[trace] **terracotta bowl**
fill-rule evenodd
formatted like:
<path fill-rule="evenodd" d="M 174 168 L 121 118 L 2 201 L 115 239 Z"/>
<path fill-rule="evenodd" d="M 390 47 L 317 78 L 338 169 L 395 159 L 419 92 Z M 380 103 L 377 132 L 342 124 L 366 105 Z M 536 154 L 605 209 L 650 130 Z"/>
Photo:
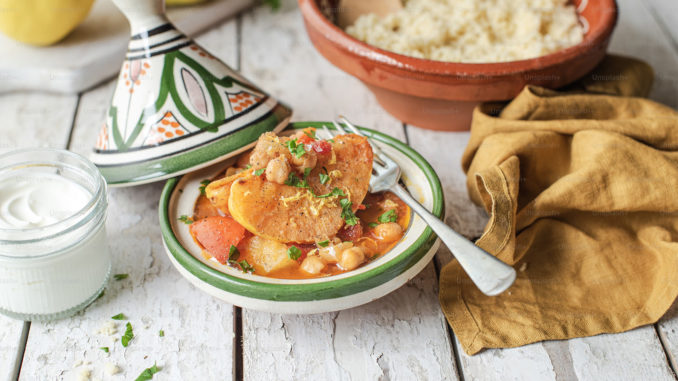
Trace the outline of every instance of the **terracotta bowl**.
<path fill-rule="evenodd" d="M 298 0 L 310 39 L 320 53 L 336 66 L 361 80 L 375 95 L 380 104 L 390 113 L 406 123 L 429 129 L 454 131 L 469 130 L 473 108 L 480 102 L 509 100 L 516 96 L 526 84 L 532 84 L 552 88 L 564 86 L 583 76 L 597 65 L 604 56 L 617 19 L 617 7 L 614 0 L 574 0 L 586 31 L 583 41 L 578 45 L 541 57 L 518 61 L 485 64 L 444 62 L 410 57 L 380 49 L 357 40 L 346 33 L 329 19 L 338 8 L 335 1 L 325 0 Z"/>

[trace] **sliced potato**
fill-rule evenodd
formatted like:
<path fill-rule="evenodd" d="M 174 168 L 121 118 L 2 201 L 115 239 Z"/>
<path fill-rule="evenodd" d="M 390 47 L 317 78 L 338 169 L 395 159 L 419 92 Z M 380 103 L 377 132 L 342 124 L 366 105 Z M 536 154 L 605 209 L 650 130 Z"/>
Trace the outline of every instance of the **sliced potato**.
<path fill-rule="evenodd" d="M 344 223 L 338 198 L 317 198 L 307 189 L 269 182 L 262 176 L 249 175 L 236 179 L 231 184 L 228 201 L 228 208 L 234 219 L 255 235 L 282 242 L 314 243 L 335 236 Z M 320 159 L 315 169 L 312 170 L 307 180 L 315 195 L 327 194 L 335 187 L 342 189 L 349 196 L 354 212 L 364 198 L 368 190 L 372 167 L 372 150 L 366 138 L 355 135 L 342 135 L 335 138 L 332 146 L 334 154 Z M 321 185 L 319 174 L 325 172 L 334 173 L 331 181 Z"/>
<path fill-rule="evenodd" d="M 212 205 L 226 215 L 230 215 L 228 208 L 228 202 L 231 186 L 235 180 L 252 174 L 247 170 L 209 183 L 205 188 L 205 194 Z"/>
<path fill-rule="evenodd" d="M 298 266 L 298 262 L 289 258 L 287 254 L 288 247 L 285 244 L 275 241 L 260 237 L 254 236 L 249 240 L 247 249 L 254 263 L 262 268 L 265 273 L 269 273 L 273 271 L 279 270 L 290 267 Z"/>

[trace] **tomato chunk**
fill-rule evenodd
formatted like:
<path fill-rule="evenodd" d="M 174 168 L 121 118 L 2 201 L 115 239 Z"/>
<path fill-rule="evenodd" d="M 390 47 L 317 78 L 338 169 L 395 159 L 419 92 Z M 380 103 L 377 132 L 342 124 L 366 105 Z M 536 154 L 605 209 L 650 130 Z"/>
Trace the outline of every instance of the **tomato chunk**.
<path fill-rule="evenodd" d="M 331 143 L 330 143 L 326 141 L 320 140 L 318 141 L 313 141 L 311 145 L 314 151 L 319 155 L 327 155 L 331 154 L 332 147 Z"/>
<path fill-rule="evenodd" d="M 305 135 L 303 135 L 297 139 L 298 143 L 306 145 L 310 144 L 314 141 L 313 138 L 310 137 L 304 134 Z"/>
<path fill-rule="evenodd" d="M 195 238 L 205 249 L 209 254 L 216 258 L 219 262 L 224 263 L 228 262 L 229 250 L 232 245 L 237 246 L 245 236 L 245 228 L 242 226 L 231 217 L 217 216 L 213 216 L 204 218 L 195 222 L 190 225 L 190 231 Z"/>

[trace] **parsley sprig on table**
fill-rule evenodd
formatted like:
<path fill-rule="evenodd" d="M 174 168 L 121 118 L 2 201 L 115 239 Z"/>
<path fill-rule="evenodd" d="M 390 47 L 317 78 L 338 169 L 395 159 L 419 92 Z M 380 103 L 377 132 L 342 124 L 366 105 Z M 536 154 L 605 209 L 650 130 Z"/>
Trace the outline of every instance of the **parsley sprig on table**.
<path fill-rule="evenodd" d="M 137 381 L 148 381 L 152 379 L 154 374 L 156 374 L 160 370 L 155 363 L 153 366 L 146 369 L 134 380 Z"/>
<path fill-rule="evenodd" d="M 126 330 L 124 334 L 121 338 L 121 343 L 123 347 L 127 347 L 128 346 L 130 341 L 134 338 L 134 335 L 132 326 L 130 322 L 127 322 L 126 326 Z"/>
<path fill-rule="evenodd" d="M 280 8 L 280 4 L 281 6 L 280 0 L 262 0 L 263 3 L 268 5 L 269 6 L 274 10 L 278 10 Z"/>

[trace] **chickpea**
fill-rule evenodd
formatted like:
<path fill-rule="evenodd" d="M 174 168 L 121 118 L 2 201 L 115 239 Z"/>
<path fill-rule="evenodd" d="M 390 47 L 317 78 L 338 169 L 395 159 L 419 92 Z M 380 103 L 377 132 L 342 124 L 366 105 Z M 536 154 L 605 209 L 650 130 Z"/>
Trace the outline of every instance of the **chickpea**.
<path fill-rule="evenodd" d="M 305 258 L 301 265 L 301 269 L 306 272 L 310 274 L 317 274 L 321 272 L 325 269 L 326 265 L 324 260 L 318 256 L 309 256 Z"/>
<path fill-rule="evenodd" d="M 297 157 L 292 154 L 290 160 L 293 165 L 302 173 L 307 167 L 312 169 L 316 167 L 317 161 L 317 155 L 315 151 L 311 150 L 306 152 L 302 157 Z"/>
<path fill-rule="evenodd" d="M 384 242 L 392 242 L 398 240 L 402 235 L 403 230 L 401 226 L 394 222 L 389 222 L 378 225 L 374 230 L 375 234 Z"/>
<path fill-rule="evenodd" d="M 341 257 L 338 263 L 341 268 L 345 270 L 352 270 L 356 268 L 362 264 L 365 259 L 365 255 L 362 249 L 358 247 L 352 247 L 341 252 Z"/>
<path fill-rule="evenodd" d="M 360 241 L 357 245 L 360 249 L 361 248 L 366 256 L 371 257 L 375 254 L 376 254 L 378 250 L 378 246 L 376 242 L 372 240 L 368 239 L 365 239 Z"/>
<path fill-rule="evenodd" d="M 279 156 L 269 161 L 267 165 L 265 172 L 267 180 L 275 183 L 282 184 L 287 180 L 291 170 L 290 164 L 285 156 Z"/>
<path fill-rule="evenodd" d="M 328 263 L 337 263 L 343 251 L 354 246 L 351 242 L 340 242 L 333 245 L 327 246 L 329 247 L 320 248 L 319 253 L 320 257 L 324 259 Z"/>

